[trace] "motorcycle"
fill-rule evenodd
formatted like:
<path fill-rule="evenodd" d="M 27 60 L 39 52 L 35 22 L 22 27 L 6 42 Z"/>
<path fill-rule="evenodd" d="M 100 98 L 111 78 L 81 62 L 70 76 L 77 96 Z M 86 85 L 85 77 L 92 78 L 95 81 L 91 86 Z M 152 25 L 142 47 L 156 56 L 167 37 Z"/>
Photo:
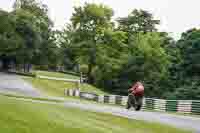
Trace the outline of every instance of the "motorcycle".
<path fill-rule="evenodd" d="M 136 110 L 134 111 L 138 111 L 141 110 L 143 103 L 143 97 L 137 97 L 130 93 L 129 92 L 128 98 L 127 105 L 126 109 L 130 109 L 132 107 Z"/>

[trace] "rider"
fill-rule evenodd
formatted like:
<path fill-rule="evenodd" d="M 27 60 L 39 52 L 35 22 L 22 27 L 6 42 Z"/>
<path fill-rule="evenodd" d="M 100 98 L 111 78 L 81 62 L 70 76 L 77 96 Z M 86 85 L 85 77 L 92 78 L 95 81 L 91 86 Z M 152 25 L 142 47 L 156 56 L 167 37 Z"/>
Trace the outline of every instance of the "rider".
<path fill-rule="evenodd" d="M 144 95 L 144 87 L 142 83 L 141 82 L 137 82 L 127 91 L 129 92 L 127 105 L 127 109 L 130 109 L 132 104 L 132 106 L 136 106 L 134 105 L 138 103 L 132 102 L 135 101 L 142 100 Z"/>

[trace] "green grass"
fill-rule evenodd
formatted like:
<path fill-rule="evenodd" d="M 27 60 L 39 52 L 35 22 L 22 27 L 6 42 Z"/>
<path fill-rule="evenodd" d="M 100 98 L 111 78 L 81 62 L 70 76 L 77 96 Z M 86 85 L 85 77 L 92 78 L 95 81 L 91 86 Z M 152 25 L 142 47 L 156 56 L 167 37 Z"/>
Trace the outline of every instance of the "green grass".
<path fill-rule="evenodd" d="M 37 100 L 41 101 L 52 102 L 62 103 L 65 101 L 54 99 L 43 98 L 37 97 L 31 97 L 18 94 L 12 94 L 0 93 L 0 96 L 4 96 L 14 98 L 21 98 L 29 100 Z"/>
<path fill-rule="evenodd" d="M 80 77 L 68 74 L 61 73 L 57 72 L 53 72 L 43 71 L 36 71 L 34 72 L 38 75 L 45 76 L 53 77 L 62 78 L 72 79 L 76 79 L 79 80 L 80 78 Z"/>
<path fill-rule="evenodd" d="M 64 93 L 64 89 L 73 89 L 77 88 L 77 84 L 70 82 L 58 81 L 42 79 L 35 78 L 29 77 L 24 77 L 25 80 L 29 82 L 36 88 L 37 88 L 43 93 L 50 96 L 58 96 L 65 97 Z M 81 91 L 92 92 L 98 94 L 106 94 L 105 92 L 91 85 L 87 84 L 82 84 L 81 87 Z"/>
<path fill-rule="evenodd" d="M 161 133 L 159 132 L 166 133 L 187 133 L 187 132 L 168 126 L 152 123 L 148 123 L 141 121 L 132 120 L 120 117 L 116 117 L 111 115 L 86 111 L 79 110 L 79 109 L 62 107 L 62 105 L 56 105 L 36 103 L 28 102 L 17 100 L 10 99 L 5 96 L 0 96 L 0 131 L 3 133 L 134 133 Z"/>

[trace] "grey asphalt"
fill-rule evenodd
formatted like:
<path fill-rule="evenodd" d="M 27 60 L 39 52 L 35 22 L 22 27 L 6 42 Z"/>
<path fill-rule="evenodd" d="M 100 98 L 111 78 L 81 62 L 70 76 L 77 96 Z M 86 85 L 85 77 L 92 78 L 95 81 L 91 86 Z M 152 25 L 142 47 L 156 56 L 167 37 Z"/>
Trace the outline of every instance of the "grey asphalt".
<path fill-rule="evenodd" d="M 40 92 L 36 89 L 30 84 L 26 82 L 19 76 L 12 74 L 11 74 L 0 72 L 0 92 L 3 93 L 15 93 L 24 95 L 29 96 L 40 96 Z"/>
<path fill-rule="evenodd" d="M 166 113 L 154 112 L 149 112 L 139 111 L 137 112 L 133 110 L 128 110 L 124 108 L 106 105 L 90 104 L 85 104 L 78 102 L 65 102 L 65 106 L 74 107 L 76 107 L 81 109 L 93 111 L 98 112 L 109 113 L 118 116 L 126 117 L 127 118 L 139 120 L 143 120 L 149 122 L 155 122 L 164 124 L 179 128 L 187 130 L 192 131 L 195 133 L 200 133 L 200 117 L 183 116 L 179 115 L 170 114 Z"/>
<path fill-rule="evenodd" d="M 191 130 L 195 133 L 200 133 L 200 117 L 183 116 L 165 113 L 155 112 L 144 112 L 142 111 L 136 112 L 133 110 L 127 110 L 121 107 L 112 106 L 99 104 L 89 103 L 90 102 L 85 103 L 75 100 L 66 100 L 62 98 L 52 98 L 55 99 L 61 100 L 65 103 L 64 104 L 64 106 L 68 107 L 72 107 L 79 108 L 85 110 L 93 111 L 97 112 L 108 113 L 118 116 L 120 116 L 132 119 L 148 121 L 149 122 L 156 122 L 164 124 L 187 130 Z M 40 92 L 22 79 L 18 76 L 10 74 L 0 73 L 0 92 L 12 92 L 23 93 L 21 94 L 37 97 L 41 97 Z M 58 104 L 58 103 L 31 100 L 23 99 L 23 98 L 19 100 L 23 100 L 30 101 L 34 102 Z M 63 105 L 63 103 L 59 103 L 59 104 Z M 47 97 L 50 98 L 52 97 Z"/>

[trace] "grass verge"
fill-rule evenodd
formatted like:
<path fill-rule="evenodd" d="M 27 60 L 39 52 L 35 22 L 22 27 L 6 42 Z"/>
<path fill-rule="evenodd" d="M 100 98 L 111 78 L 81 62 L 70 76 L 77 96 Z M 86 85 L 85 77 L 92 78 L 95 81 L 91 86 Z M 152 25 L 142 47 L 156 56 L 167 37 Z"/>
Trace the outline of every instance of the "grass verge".
<path fill-rule="evenodd" d="M 39 75 L 51 77 L 62 78 L 72 79 L 76 79 L 78 80 L 81 78 L 78 76 L 76 76 L 64 73 L 56 72 L 41 71 L 35 71 L 36 74 Z"/>
<path fill-rule="evenodd" d="M 0 104 L 1 108 L 0 113 L 0 128 L 2 133 L 14 133 L 12 132 L 19 133 L 54 133 L 56 132 L 63 133 L 67 132 L 72 133 L 94 133 L 92 132 L 99 133 L 133 133 L 131 132 L 138 133 L 167 133 L 171 132 L 176 133 L 187 133 L 187 132 L 172 127 L 154 123 L 148 123 L 141 121 L 133 120 L 120 117 L 116 117 L 111 115 L 80 110 L 80 109 L 71 108 L 67 108 L 60 105 L 55 105 L 36 103 L 28 102 L 17 100 L 10 99 L 5 96 L 0 96 Z"/>
<path fill-rule="evenodd" d="M 43 98 L 37 97 L 30 97 L 17 94 L 12 94 L 0 93 L 0 96 L 4 96 L 14 98 L 20 98 L 34 100 L 44 101 L 51 102 L 55 102 L 60 103 L 65 101 L 54 99 Z"/>
<path fill-rule="evenodd" d="M 50 96 L 52 96 L 67 97 L 64 94 L 64 90 L 67 89 L 73 89 L 77 88 L 77 84 L 71 82 L 59 81 L 50 80 L 34 78 L 30 77 L 23 77 L 23 79 L 24 79 L 30 83 L 36 88 L 37 88 L 43 93 Z M 98 94 L 108 94 L 103 91 L 91 85 L 87 84 L 81 84 L 81 91 L 92 92 Z"/>

